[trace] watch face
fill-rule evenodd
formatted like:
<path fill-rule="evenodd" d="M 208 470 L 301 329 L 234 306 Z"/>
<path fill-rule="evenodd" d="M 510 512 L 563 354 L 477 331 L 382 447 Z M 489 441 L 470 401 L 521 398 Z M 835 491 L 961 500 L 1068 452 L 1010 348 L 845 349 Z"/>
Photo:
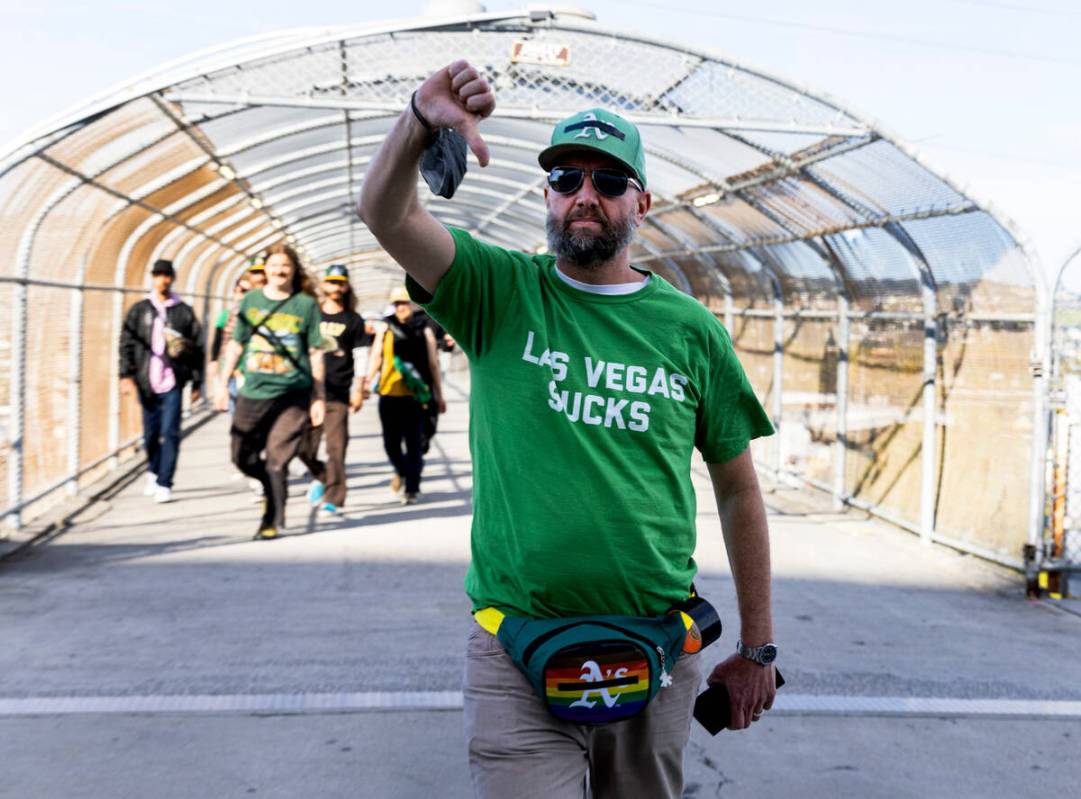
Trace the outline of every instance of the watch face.
<path fill-rule="evenodd" d="M 772 644 L 766 644 L 759 648 L 759 662 L 765 665 L 769 665 L 776 659 L 777 653 L 777 647 Z"/>

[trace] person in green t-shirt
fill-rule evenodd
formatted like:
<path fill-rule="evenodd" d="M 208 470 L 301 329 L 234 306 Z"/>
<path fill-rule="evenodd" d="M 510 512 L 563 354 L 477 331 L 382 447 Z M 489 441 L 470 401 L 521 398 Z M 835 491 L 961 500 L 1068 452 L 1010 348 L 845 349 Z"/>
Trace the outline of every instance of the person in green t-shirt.
<path fill-rule="evenodd" d="M 214 386 L 220 378 L 219 369 L 221 359 L 224 355 L 225 345 L 232 337 L 236 322 L 237 313 L 244 296 L 252 287 L 248 277 L 245 273 L 235 280 L 232 300 L 227 307 L 222 308 L 214 324 L 208 371 L 208 385 Z M 234 373 L 227 378 L 229 401 L 228 411 L 232 414 L 235 404 L 235 400 L 239 375 Z"/>
<path fill-rule="evenodd" d="M 731 729 L 743 729 L 772 705 L 774 690 L 769 551 L 765 510 L 748 446 L 751 439 L 773 433 L 721 323 L 703 305 L 630 261 L 629 244 L 651 208 L 641 136 L 634 124 L 602 108 L 586 110 L 558 123 L 538 161 L 546 173 L 548 255 L 534 255 L 495 247 L 437 221 L 416 197 L 417 168 L 434 129 L 455 129 L 485 167 L 490 155 L 477 125 L 495 109 L 488 81 L 461 60 L 433 74 L 418 88 L 366 172 L 358 211 L 380 243 L 405 270 L 410 294 L 452 335 L 471 360 L 470 443 L 474 464 L 472 559 L 465 585 L 478 623 L 468 645 L 465 672 L 465 720 L 474 786 L 480 797 L 581 797 L 587 768 L 594 797 L 682 796 L 682 756 L 700 676 L 696 654 L 679 658 L 673 680 L 636 718 L 599 728 L 581 727 L 550 717 L 493 635 L 499 613 L 534 618 L 560 618 L 602 614 L 659 616 L 689 595 L 695 573 L 695 495 L 690 478 L 692 450 L 700 450 L 712 478 L 739 602 L 742 649 L 713 668 L 708 681 L 726 685 L 732 701 Z"/>
<path fill-rule="evenodd" d="M 322 426 L 325 414 L 324 364 L 320 329 L 321 313 L 296 251 L 282 244 L 269 249 L 266 263 L 267 285 L 246 293 L 238 309 L 234 328 L 221 367 L 221 384 L 215 407 L 222 412 L 228 408 L 227 381 L 243 355 L 245 380 L 237 396 L 231 431 L 232 460 L 243 473 L 263 484 L 264 508 L 255 539 L 275 539 L 284 525 L 288 466 L 311 427 Z"/>

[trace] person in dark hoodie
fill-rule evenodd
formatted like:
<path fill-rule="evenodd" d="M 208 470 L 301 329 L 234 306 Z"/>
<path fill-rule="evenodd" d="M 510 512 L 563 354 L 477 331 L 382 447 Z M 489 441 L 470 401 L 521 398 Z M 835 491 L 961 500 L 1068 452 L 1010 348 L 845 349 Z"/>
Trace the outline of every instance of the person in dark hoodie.
<path fill-rule="evenodd" d="M 171 260 L 156 260 L 151 270 L 152 289 L 147 297 L 133 305 L 127 315 L 121 332 L 119 350 L 121 391 L 126 396 L 137 393 L 142 409 L 145 447 L 148 460 L 148 473 L 144 493 L 159 503 L 172 501 L 171 493 L 180 445 L 180 424 L 183 386 L 192 383 L 191 398 L 193 403 L 199 400 L 204 360 L 201 326 L 191 307 L 171 291 L 176 275 Z"/>

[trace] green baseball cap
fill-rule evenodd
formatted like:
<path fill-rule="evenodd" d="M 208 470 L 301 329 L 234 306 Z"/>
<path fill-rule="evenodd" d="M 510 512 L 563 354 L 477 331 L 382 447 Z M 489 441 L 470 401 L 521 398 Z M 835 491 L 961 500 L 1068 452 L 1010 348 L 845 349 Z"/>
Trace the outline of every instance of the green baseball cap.
<path fill-rule="evenodd" d="M 541 167 L 547 171 L 558 165 L 558 158 L 569 153 L 584 150 L 595 151 L 609 156 L 625 165 L 641 184 L 646 188 L 645 161 L 640 134 L 635 125 L 616 114 L 600 108 L 593 108 L 576 114 L 558 123 L 552 131 L 550 146 L 541 152 L 538 158 Z"/>
<path fill-rule="evenodd" d="M 349 282 L 349 273 L 345 264 L 331 264 L 326 270 L 324 278 L 325 281 L 338 281 Z"/>

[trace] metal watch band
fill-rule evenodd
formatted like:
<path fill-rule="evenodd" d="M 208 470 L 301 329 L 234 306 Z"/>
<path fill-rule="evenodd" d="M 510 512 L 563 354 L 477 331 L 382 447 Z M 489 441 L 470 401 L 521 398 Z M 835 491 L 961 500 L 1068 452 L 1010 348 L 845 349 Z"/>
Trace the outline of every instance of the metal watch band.
<path fill-rule="evenodd" d="M 747 647 L 740 638 L 737 642 L 737 653 L 744 658 L 763 666 L 769 665 L 776 659 L 777 647 L 773 642 L 767 642 L 757 647 Z"/>

